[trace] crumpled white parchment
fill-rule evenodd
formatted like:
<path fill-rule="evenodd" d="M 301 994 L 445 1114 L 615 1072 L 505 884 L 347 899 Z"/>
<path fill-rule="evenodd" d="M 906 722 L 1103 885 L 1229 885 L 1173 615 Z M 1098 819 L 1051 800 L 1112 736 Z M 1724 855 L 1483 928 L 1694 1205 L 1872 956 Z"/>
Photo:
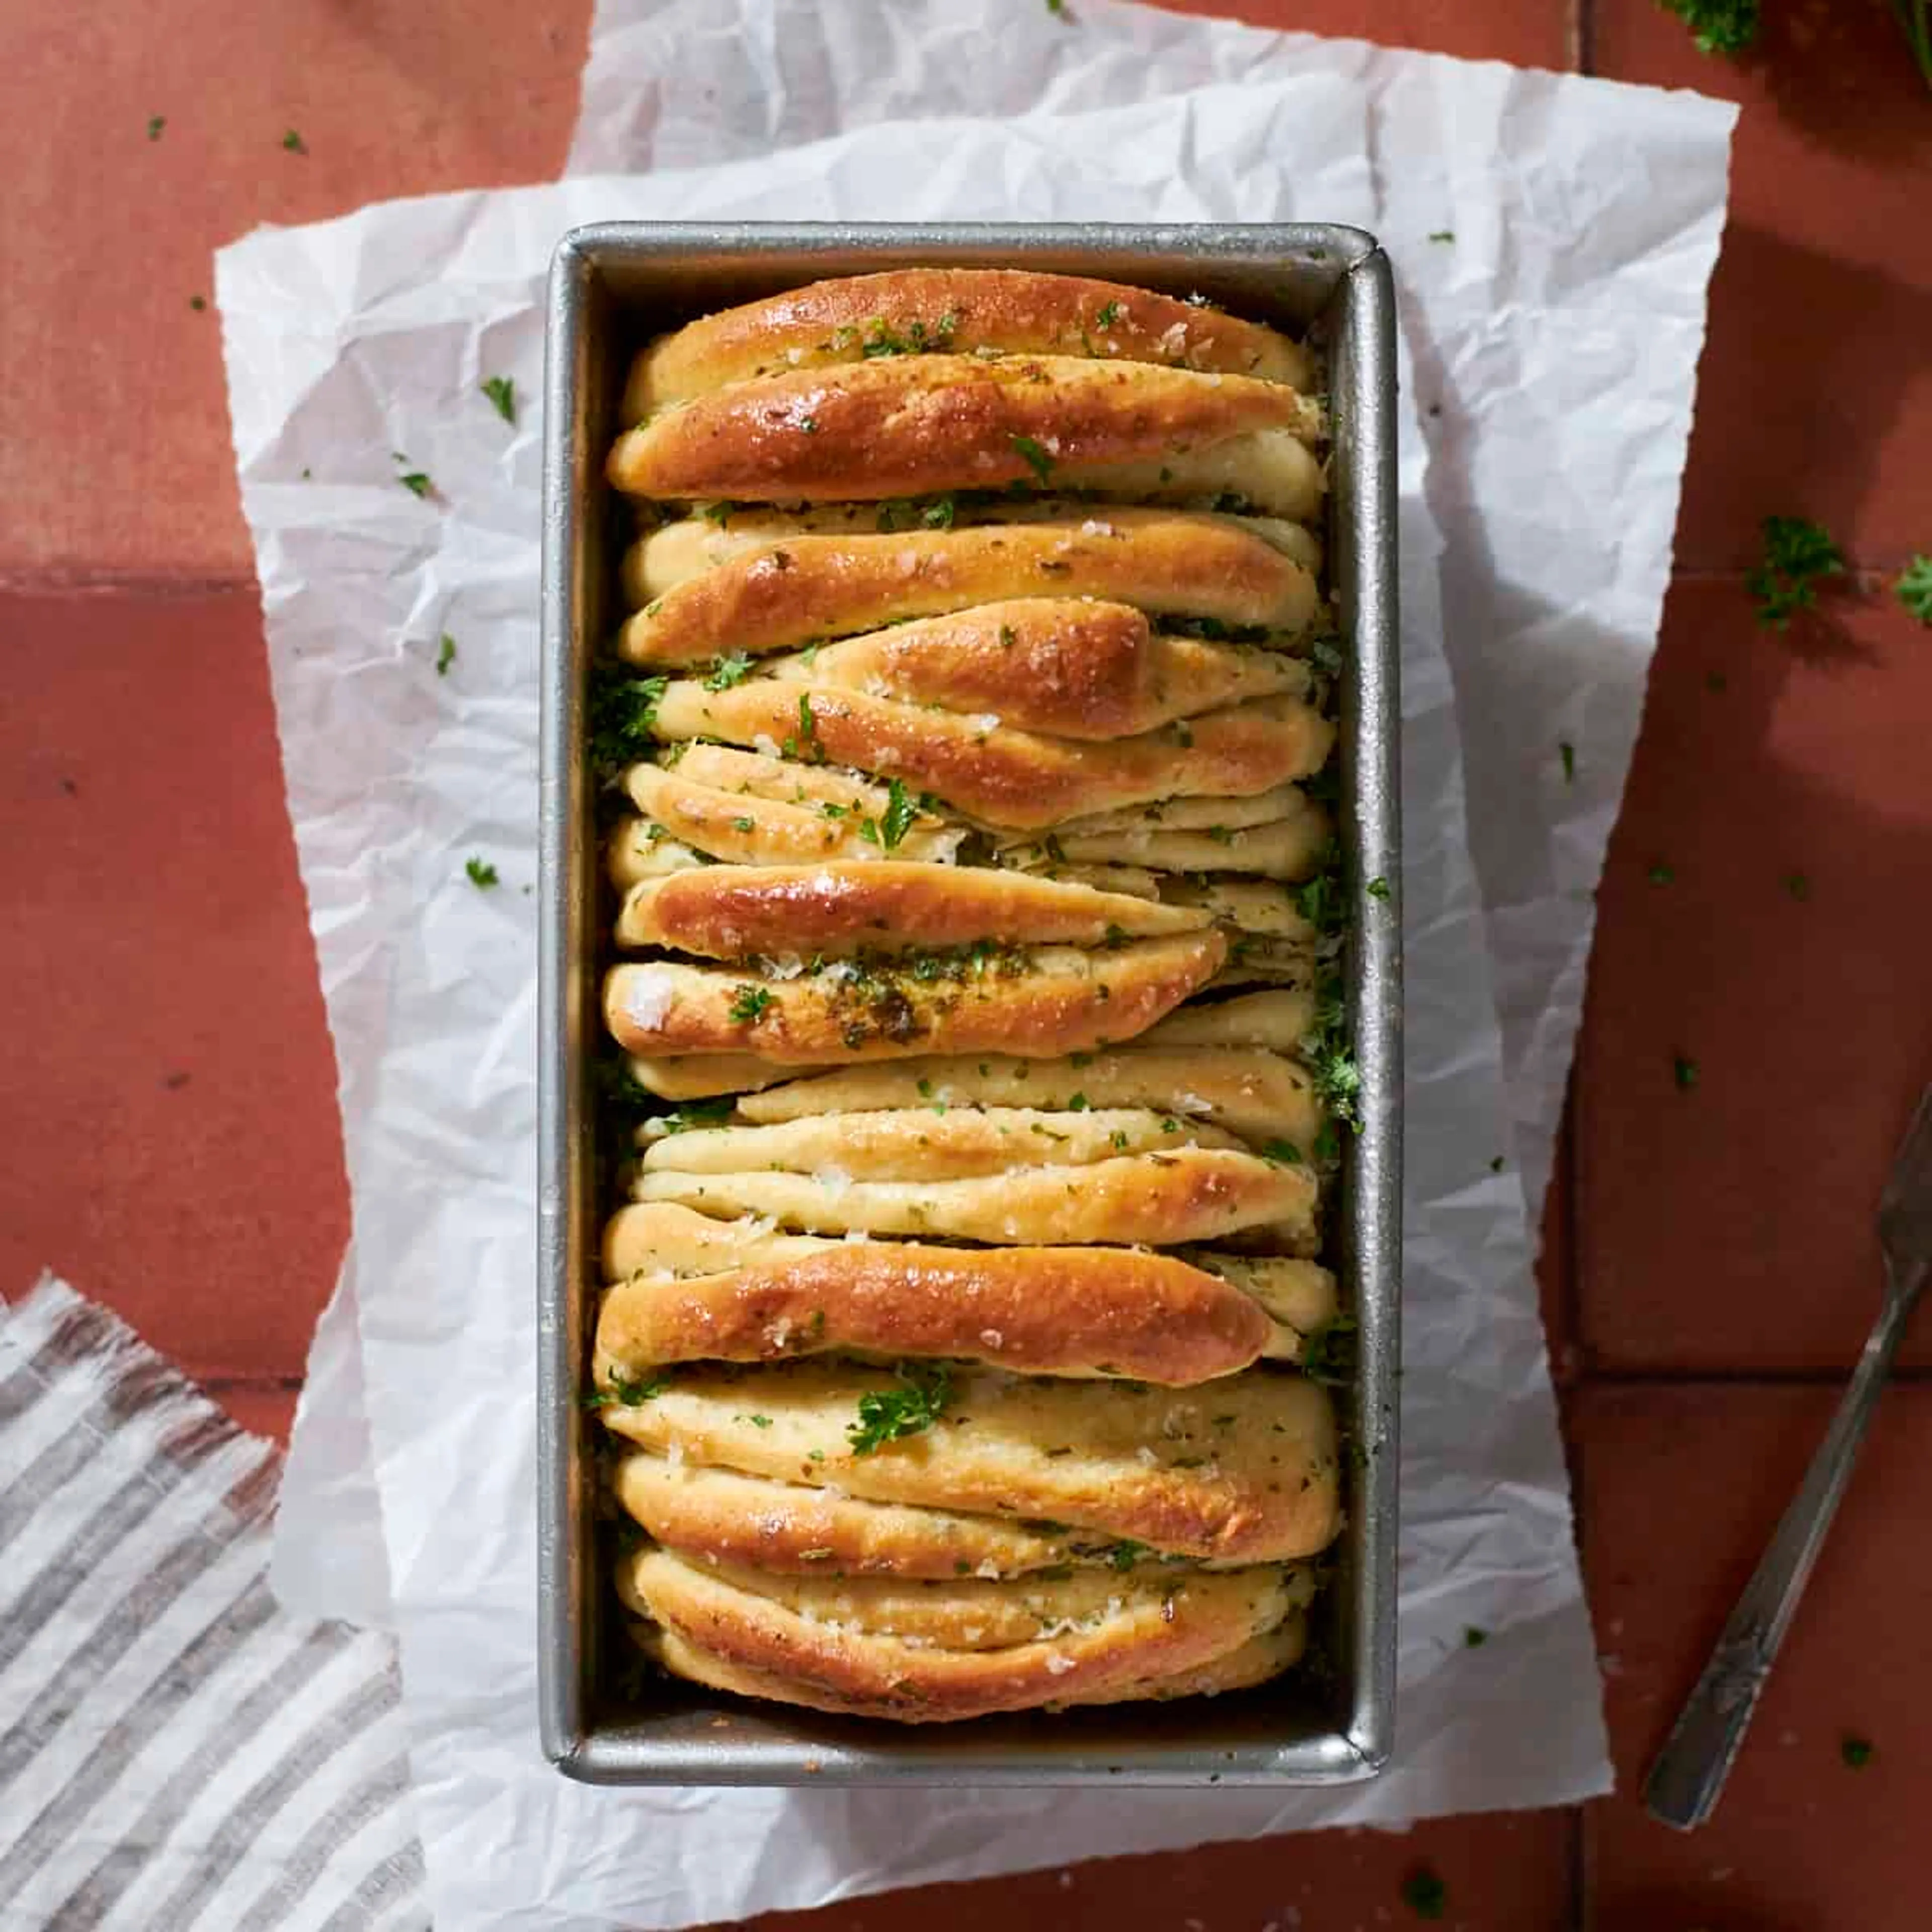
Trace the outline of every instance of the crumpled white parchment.
<path fill-rule="evenodd" d="M 536 392 L 540 266 L 556 232 L 592 216 L 998 216 L 1354 219 L 1406 251 L 1368 177 L 1364 90 L 1318 76 L 1060 124 L 885 129 L 797 155 L 674 177 L 408 204 L 239 244 L 221 265 L 238 452 L 260 560 L 292 802 L 343 1069 L 364 1359 L 386 1532 L 374 1560 L 394 1570 L 432 1881 L 445 1925 L 668 1924 L 848 1894 L 880 1886 L 1346 1819 L 1562 1800 L 1601 1787 L 1606 1774 L 1516 1182 L 1483 1157 L 1508 1134 L 1484 926 L 1463 846 L 1459 746 L 1436 614 L 1436 554 L 1416 436 L 1405 442 L 1410 1161 L 1402 1736 L 1400 1768 L 1375 1788 L 1335 1795 L 1080 1796 L 580 1792 L 536 1764 L 530 1714 L 529 1286 L 532 947 L 520 887 L 532 881 L 536 425 L 509 432 L 473 394 L 480 375 L 508 373 Z M 1700 104 L 1604 92 L 1590 176 L 1648 115 L 1704 170 L 1708 201 L 1688 199 L 1646 312 L 1699 314 L 1721 200 L 1724 126 Z M 1662 583 L 1676 472 L 1654 477 L 1644 439 L 1682 436 L 1695 346 L 1679 343 L 1678 365 L 1624 344 L 1594 404 L 1597 456 L 1664 496 L 1640 524 L 1664 534 L 1642 566 Z M 284 1503 L 284 1553 L 340 1552 L 372 1527 L 352 1444 L 324 1484 Z M 1530 82 L 1415 57 L 1432 70 L 1429 124 L 1405 128 L 1421 147 L 1534 128 L 1521 101 L 1489 125 L 1461 98 L 1466 79 L 1492 105 Z M 1612 654 L 1560 628 L 1535 641 L 1562 663 L 1551 679 L 1595 720 L 1604 686 L 1622 680 L 1633 717 L 1650 636 Z M 353 1430 L 348 1397 L 319 1374 L 296 1440 L 342 1448 Z M 1577 789 L 1600 770 L 1612 807 L 1623 759 L 1580 724 Z M 1479 357 L 1459 404 L 1480 435 L 1516 399 L 1482 394 Z M 393 449 L 435 478 L 443 500 L 418 506 L 394 483 Z M 738 92 L 774 67 L 743 19 Z M 471 850 L 495 860 L 506 884 L 485 896 L 460 877 Z M 873 16 L 876 2 L 818 9 L 814 33 Z M 440 683 L 430 663 L 442 629 L 459 638 L 459 659 Z M 638 1827 L 670 1811 L 680 1821 L 638 1856 Z M 1510 493 L 1543 502 L 1540 449 Z M 1615 250 L 1567 280 L 1588 289 L 1622 261 Z M 681 91 L 701 116 L 729 87 Z M 1462 1646 L 1466 1624 L 1500 1633 L 1480 1652 Z M 1152 17 L 1213 38 L 1246 30 Z M 1144 92 L 1147 62 L 1112 63 Z M 328 1563 L 292 1566 L 326 1591 Z M 1302 42 L 1347 70 L 1352 52 Z M 1431 192 L 1456 178 L 1438 154 Z M 598 99 L 599 34 L 586 111 Z M 729 37 L 728 7 L 704 30 Z"/>

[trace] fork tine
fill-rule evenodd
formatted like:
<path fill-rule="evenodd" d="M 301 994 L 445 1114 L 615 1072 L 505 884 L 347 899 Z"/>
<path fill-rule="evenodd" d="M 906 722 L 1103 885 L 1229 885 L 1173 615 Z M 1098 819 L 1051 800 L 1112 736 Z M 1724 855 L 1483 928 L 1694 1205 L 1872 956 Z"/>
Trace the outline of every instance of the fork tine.
<path fill-rule="evenodd" d="M 1911 1120 L 1900 1144 L 1880 1200 L 1881 1212 L 1906 1204 L 1913 1197 L 1932 1193 L 1932 1086 L 1929 1086 L 1921 1096 Z"/>

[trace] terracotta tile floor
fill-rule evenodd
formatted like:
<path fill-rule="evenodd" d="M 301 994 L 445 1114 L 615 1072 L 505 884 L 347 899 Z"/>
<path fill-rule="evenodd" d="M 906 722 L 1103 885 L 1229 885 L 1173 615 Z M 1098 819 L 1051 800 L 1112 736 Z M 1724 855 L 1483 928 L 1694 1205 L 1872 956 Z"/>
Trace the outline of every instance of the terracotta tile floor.
<path fill-rule="evenodd" d="M 1665 638 L 1629 800 L 1602 891 L 1600 942 L 1543 1266 L 1622 1782 L 1638 1776 L 1813 1444 L 1877 1292 L 1868 1212 L 1914 1085 L 1932 1072 L 1932 644 L 1876 583 L 1932 538 L 1932 113 L 1881 0 L 1770 0 L 1765 53 L 1738 68 L 1707 59 L 1650 0 L 1246 0 L 1251 20 L 1726 94 L 1745 105 Z M 9 648 L 0 760 L 13 1131 L 0 1179 L 0 1288 L 13 1292 L 46 1263 L 116 1304 L 254 1427 L 280 1434 L 346 1228 L 330 1054 L 279 784 L 248 554 L 231 477 L 211 286 L 210 249 L 257 221 L 308 220 L 381 196 L 547 177 L 566 151 L 589 10 L 489 0 L 286 0 L 275 8 L 100 0 L 88 8 L 13 8 L 0 36 L 0 165 L 14 218 L 0 332 L 0 632 Z M 1406 1836 L 1329 1835 L 1130 1860 L 763 1922 L 826 1932 L 902 1925 L 1342 1932 L 1408 1922 L 1402 1882 L 1426 1864 L 1448 1887 L 1447 1924 L 1516 1931 L 1690 1932 L 1694 1927 L 1912 1932 L 1928 1923 L 1912 1824 L 1932 1813 L 1932 1564 L 1918 1529 L 1932 1452 L 1932 1388 L 1916 1381 L 1892 1397 L 1729 1798 L 1709 1832 L 1683 1839 L 1648 1824 L 1628 1793 L 1575 1814 L 1445 1822 Z M 1826 624 L 1782 640 L 1756 629 L 1741 581 L 1767 512 L 1822 518 L 1865 574 Z M 1863 1771 L 1840 1760 L 1848 1733 L 1876 1746 Z M 1676 1054 L 1697 1060 L 1696 1089 L 1676 1086 Z"/>

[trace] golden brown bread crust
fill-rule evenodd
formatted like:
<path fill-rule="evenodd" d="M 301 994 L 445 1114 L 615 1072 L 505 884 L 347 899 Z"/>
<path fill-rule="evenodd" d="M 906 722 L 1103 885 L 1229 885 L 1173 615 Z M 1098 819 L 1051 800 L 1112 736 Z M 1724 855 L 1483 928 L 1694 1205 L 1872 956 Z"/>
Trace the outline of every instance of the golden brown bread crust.
<path fill-rule="evenodd" d="M 613 1495 L 623 1508 L 659 1543 L 706 1561 L 742 1564 L 777 1574 L 891 1575 L 903 1578 L 1003 1577 L 1082 1562 L 1113 1564 L 1120 1552 L 1112 1538 L 1066 1530 L 1059 1526 L 853 1498 L 833 1491 L 632 1451 L 619 1458 L 612 1474 Z"/>
<path fill-rule="evenodd" d="M 815 1617 L 663 1550 L 644 1550 L 620 1568 L 620 1588 L 631 1607 L 726 1664 L 796 1686 L 801 1701 L 830 1698 L 838 1709 L 920 1721 L 946 1721 L 1102 1694 L 1126 1684 L 1201 1670 L 1280 1623 L 1292 1606 L 1282 1574 L 1266 1568 L 1209 1574 L 1192 1571 L 1155 1586 L 1122 1581 L 1109 1607 L 1053 1635 L 986 1649 L 952 1649 L 855 1627 L 826 1612 Z M 974 1588 L 986 1599 L 981 1615 L 998 1616 L 997 1593 L 1026 1586 L 963 1582 L 916 1586 L 962 1598 Z M 963 1600 L 922 1621 L 962 1623 L 973 1613 Z M 809 1581 L 790 1586 L 808 1605 L 820 1588 Z"/>
<path fill-rule="evenodd" d="M 1025 1060 L 1005 1056 L 936 1057 L 850 1068 L 775 1084 L 740 1102 L 739 1115 L 756 1124 L 887 1107 L 1016 1104 L 1049 1109 L 1068 1108 L 1076 1097 L 1094 1108 L 1143 1107 L 1162 1110 L 1184 1126 L 1201 1120 L 1224 1128 L 1258 1146 L 1280 1138 L 1305 1150 L 1320 1129 L 1324 1116 L 1306 1070 L 1284 1054 L 1234 1046 L 1160 1048 L 1137 1042 L 1073 1060 Z"/>
<path fill-rule="evenodd" d="M 662 962 L 616 966 L 605 981 L 605 1019 L 611 1034 L 628 1052 L 644 1056 L 740 1052 L 802 1066 L 947 1052 L 1010 1051 L 1028 1058 L 1051 1058 L 1132 1036 L 1156 1021 L 1211 977 L 1226 958 L 1226 940 L 1211 930 L 1136 941 L 1100 952 L 1052 946 L 987 962 L 963 959 L 957 974 L 933 978 L 879 968 L 860 974 L 841 963 L 790 980 L 762 981 L 752 972 Z"/>
<path fill-rule="evenodd" d="M 666 1057 L 627 1055 L 624 1063 L 629 1076 L 644 1091 L 674 1102 L 750 1091 L 794 1078 L 798 1069 L 763 1060 L 748 1053 L 724 1052 Z"/>
<path fill-rule="evenodd" d="M 954 1371 L 943 1413 L 930 1429 L 857 1455 L 849 1436 L 862 1395 L 902 1393 L 899 1378 L 883 1369 L 810 1360 L 744 1371 L 698 1366 L 675 1371 L 669 1388 L 646 1402 L 602 1412 L 614 1432 L 660 1455 L 674 1444 L 686 1462 L 840 1490 L 850 1497 L 1019 1520 L 1042 1519 L 1198 1559 L 1260 1563 L 1300 1559 L 1326 1546 L 1340 1523 L 1335 1422 L 1326 1391 L 1297 1375 L 1256 1367 L 1191 1391 L 1060 1378 L 1022 1379 L 974 1368 Z"/>
<path fill-rule="evenodd" d="M 878 822 L 851 807 L 830 816 L 820 805 L 795 804 L 730 791 L 699 782 L 679 766 L 668 770 L 654 764 L 639 764 L 626 770 L 624 786 L 649 823 L 662 827 L 674 845 L 742 866 L 803 865 L 841 855 L 861 862 L 878 848 L 864 838 L 862 827 Z M 908 859 L 943 859 L 958 846 L 962 832 L 921 813 L 905 830 L 899 848 Z M 688 874 L 692 868 L 680 866 L 669 869 Z"/>
<path fill-rule="evenodd" d="M 915 268 L 825 280 L 714 314 L 653 342 L 635 358 L 625 393 L 622 419 L 631 424 L 669 404 L 756 376 L 853 362 L 914 345 L 952 352 L 1100 356 L 1239 374 L 1305 388 L 1312 376 L 1311 359 L 1301 346 L 1276 331 L 1193 304 L 1093 278 L 1015 269 Z"/>
<path fill-rule="evenodd" d="M 982 1252 L 900 1244 L 840 1242 L 802 1258 L 690 1279 L 622 1282 L 604 1294 L 598 1320 L 593 1370 L 601 1387 L 665 1364 L 706 1359 L 750 1364 L 831 1352 L 970 1360 L 1023 1373 L 1094 1376 L 1103 1372 L 1173 1387 L 1206 1382 L 1249 1366 L 1268 1348 L 1274 1326 L 1258 1304 L 1234 1285 L 1170 1257 L 1094 1248 L 1016 1248 Z"/>
<path fill-rule="evenodd" d="M 643 882 L 626 897 L 616 928 L 620 945 L 657 945 L 714 958 L 958 946 L 986 938 L 998 942 L 1099 946 L 1115 934 L 1142 937 L 1202 929 L 1208 916 L 1082 886 L 974 868 L 892 860 L 844 861 L 806 868 L 717 866 Z"/>
<path fill-rule="evenodd" d="M 1148 617 L 1129 606 L 1102 602 L 1038 598 L 1012 600 L 911 622 L 823 648 L 809 658 L 782 657 L 771 666 L 777 677 L 944 707 L 956 712 L 997 715 L 1010 726 L 1071 739 L 1096 741 L 1130 736 L 1255 698 L 1285 694 L 1306 700 L 1312 686 L 1308 666 L 1287 653 L 1154 633 Z"/>
<path fill-rule="evenodd" d="M 1145 1044 L 1162 1046 L 1229 1047 L 1260 1048 L 1284 1054 L 1296 1054 L 1314 1022 L 1316 1002 L 1306 990 L 1273 989 L 1195 1006 L 1175 1012 L 1150 1030 Z"/>
<path fill-rule="evenodd" d="M 1289 430 L 1313 442 L 1325 429 L 1320 408 L 1286 385 L 1152 364 L 1052 356 L 991 358 L 943 354 L 884 358 L 758 377 L 668 407 L 618 438 L 606 466 L 608 482 L 624 492 L 652 497 L 781 502 L 870 500 L 1052 482 L 1055 472 L 1147 461 L 1268 429 Z"/>
<path fill-rule="evenodd" d="M 1077 1166 L 1016 1168 L 995 1175 L 939 1180 L 848 1180 L 834 1168 L 814 1176 L 781 1172 L 708 1173 L 646 1168 L 632 1183 L 634 1199 L 672 1202 L 719 1216 L 770 1217 L 785 1226 L 825 1234 L 849 1232 L 1015 1244 L 1115 1243 L 1160 1245 L 1226 1239 L 1247 1228 L 1264 1227 L 1294 1253 L 1312 1250 L 1316 1180 L 1308 1168 L 1274 1162 L 1239 1150 L 1183 1147 L 1170 1154 L 1121 1155 Z"/>
<path fill-rule="evenodd" d="M 715 692 L 696 680 L 670 683 L 658 702 L 658 731 L 673 740 L 707 737 L 754 745 L 900 778 L 908 788 L 932 794 L 957 811 L 988 826 L 1018 830 L 1046 829 L 1067 818 L 1190 794 L 1240 794 L 1263 791 L 1319 770 L 1334 740 L 1334 725 L 1309 704 L 1288 696 L 1258 699 L 1195 718 L 1181 737 L 1165 730 L 1093 744 L 1012 729 L 994 716 L 968 717 L 847 691 L 827 691 L 763 678 Z M 696 843 L 695 822 L 680 820 L 670 829 L 687 843 Z M 729 819 L 705 836 L 728 836 Z"/>
<path fill-rule="evenodd" d="M 1168 830 L 1156 824 L 1139 830 L 1059 835 L 1057 840 L 1064 860 L 1076 863 L 1124 864 L 1172 872 L 1238 873 L 1284 881 L 1303 880 L 1318 868 L 1333 837 L 1333 824 L 1322 806 L 1301 797 L 1294 814 L 1263 824 L 1238 828 L 1222 824 L 1198 831 Z"/>
<path fill-rule="evenodd" d="M 790 508 L 711 505 L 700 514 L 655 524 L 631 544 L 620 562 L 620 581 L 627 608 L 637 609 L 680 584 L 737 558 L 807 536 L 842 538 L 906 531 L 1010 528 L 1037 524 L 1132 529 L 1172 517 L 1174 508 L 1150 503 L 1096 505 L 1090 491 L 1077 496 L 996 496 L 983 503 L 940 499 L 945 509 L 892 501 L 883 505 L 825 505 Z M 1318 536 L 1290 518 L 1216 510 L 1211 502 L 1187 504 L 1188 512 L 1253 537 L 1312 574 L 1320 569 L 1324 553 Z"/>
<path fill-rule="evenodd" d="M 854 536 L 805 536 L 758 548 L 665 590 L 623 625 L 617 644 L 621 656 L 640 667 L 694 666 L 734 651 L 760 656 L 992 602 L 1033 596 L 1106 599 L 1134 605 L 1152 614 L 1210 618 L 1226 625 L 1298 633 L 1312 622 L 1318 603 L 1311 574 L 1234 518 L 1150 511 L 1109 511 L 1104 517 Z"/>
<path fill-rule="evenodd" d="M 1071 1696 L 1053 1697 L 1040 1707 L 1047 1710 L 1143 1700 L 1161 1701 L 1252 1688 L 1298 1663 L 1306 1648 L 1306 1614 L 1292 1610 L 1276 1628 L 1195 1668 L 1093 1688 Z M 638 1622 L 630 1627 L 633 1639 L 650 1658 L 673 1674 L 727 1693 L 800 1706 L 832 1714 L 901 1718 L 908 1714 L 841 1695 L 823 1684 L 812 1684 L 739 1666 L 691 1642 L 681 1634 Z"/>

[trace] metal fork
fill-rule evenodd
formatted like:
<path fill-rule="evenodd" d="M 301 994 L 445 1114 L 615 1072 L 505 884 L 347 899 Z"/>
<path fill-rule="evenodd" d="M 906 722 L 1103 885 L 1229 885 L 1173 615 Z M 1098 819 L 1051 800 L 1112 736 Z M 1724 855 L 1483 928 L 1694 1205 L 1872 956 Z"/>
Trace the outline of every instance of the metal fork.
<path fill-rule="evenodd" d="M 1712 1814 L 1846 1487 L 1907 1322 L 1932 1270 L 1932 1088 L 1922 1096 L 1881 1198 L 1877 1221 L 1887 1279 L 1884 1304 L 1825 1438 L 1733 1612 L 1646 1783 L 1646 1808 L 1664 1823 L 1688 1832 Z"/>

